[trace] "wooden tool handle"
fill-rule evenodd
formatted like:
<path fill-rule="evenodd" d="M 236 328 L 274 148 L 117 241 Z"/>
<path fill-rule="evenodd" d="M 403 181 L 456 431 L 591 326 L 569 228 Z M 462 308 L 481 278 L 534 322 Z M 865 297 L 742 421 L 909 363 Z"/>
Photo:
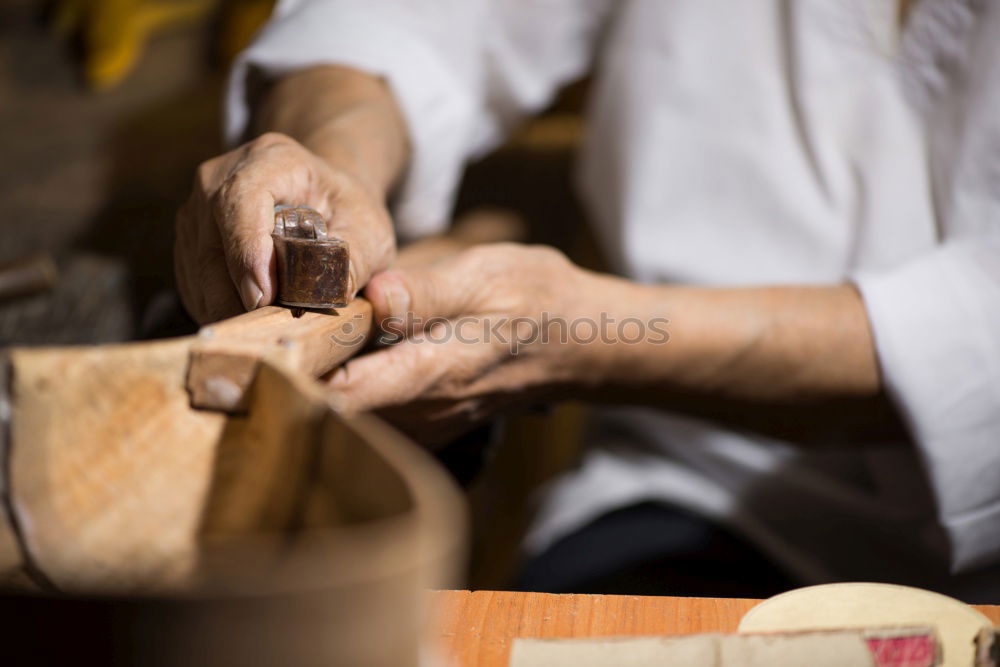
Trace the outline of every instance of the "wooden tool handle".
<path fill-rule="evenodd" d="M 236 412 L 246 410 L 245 393 L 254 378 L 259 362 L 266 358 L 313 377 L 318 377 L 331 370 L 355 353 L 366 342 L 372 326 L 371 305 L 363 299 L 357 298 L 344 308 L 327 311 L 305 311 L 298 315 L 292 310 L 274 306 L 264 307 L 202 328 L 192 348 L 187 376 L 187 387 L 194 407 Z"/>

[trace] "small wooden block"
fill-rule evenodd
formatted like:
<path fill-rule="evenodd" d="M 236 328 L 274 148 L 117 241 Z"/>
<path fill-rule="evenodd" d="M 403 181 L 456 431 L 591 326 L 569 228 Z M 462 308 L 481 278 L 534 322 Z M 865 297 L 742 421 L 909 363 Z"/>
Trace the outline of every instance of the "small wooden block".
<path fill-rule="evenodd" d="M 363 299 L 356 299 L 344 308 L 326 311 L 306 311 L 297 316 L 289 309 L 273 306 L 265 307 L 203 328 L 192 346 L 186 384 L 194 407 L 242 413 L 246 408 L 245 394 L 256 373 L 259 362 L 265 358 L 313 377 L 318 377 L 331 370 L 355 353 L 366 342 L 371 326 L 371 305 Z"/>

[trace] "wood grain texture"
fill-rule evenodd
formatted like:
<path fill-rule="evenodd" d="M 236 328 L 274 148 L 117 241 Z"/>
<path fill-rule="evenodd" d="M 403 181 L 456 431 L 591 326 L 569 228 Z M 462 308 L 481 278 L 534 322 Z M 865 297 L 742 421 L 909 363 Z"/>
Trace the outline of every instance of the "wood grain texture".
<path fill-rule="evenodd" d="M 567 595 L 490 591 L 436 591 L 431 594 L 436 617 L 438 647 L 444 663 L 458 667 L 507 667 L 512 641 L 516 637 L 569 638 L 686 634 L 701 632 L 735 632 L 741 616 L 761 601 L 749 599 L 658 597 L 599 595 Z M 1000 625 L 1000 606 L 981 606 L 975 606 L 996 624 Z"/>
<path fill-rule="evenodd" d="M 304 667 L 319 664 L 417 666 L 427 625 L 425 588 L 452 585 L 464 554 L 465 524 L 460 491 L 427 452 L 372 416 L 341 416 L 332 409 L 324 386 L 305 375 L 263 361 L 250 390 L 247 416 L 194 410 L 188 404 L 183 371 L 191 338 L 161 343 L 70 349 L 12 350 L 15 385 L 12 497 L 35 575 L 67 596 L 0 594 L 0 625 L 7 631 L 0 645 L 0 664 L 87 664 L 183 665 Z M 72 640 L 52 642 L 53 628 L 75 628 Z"/>
<path fill-rule="evenodd" d="M 9 467 L 11 501 L 27 551 L 56 586 L 63 589 L 157 587 L 184 577 L 194 558 L 194 539 L 211 477 L 216 445 L 225 423 L 223 414 L 191 410 L 183 382 L 191 337 L 161 342 L 97 347 L 18 349 L 11 350 L 14 402 Z"/>
<path fill-rule="evenodd" d="M 296 316 L 290 309 L 274 306 L 264 307 L 202 328 L 192 348 L 187 383 L 193 407 L 239 412 L 246 409 L 246 392 L 261 361 L 267 359 L 314 378 L 331 370 L 355 353 L 365 342 L 371 327 L 371 306 L 364 299 L 356 299 L 344 308 L 327 311 L 306 311 Z"/>

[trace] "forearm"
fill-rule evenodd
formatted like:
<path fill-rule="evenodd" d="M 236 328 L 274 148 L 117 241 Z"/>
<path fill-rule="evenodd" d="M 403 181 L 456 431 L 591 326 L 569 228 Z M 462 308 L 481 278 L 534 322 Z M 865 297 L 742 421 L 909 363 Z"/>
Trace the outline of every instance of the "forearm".
<path fill-rule="evenodd" d="M 869 396 L 879 393 L 880 385 L 874 347 L 861 299 L 852 286 L 748 288 L 647 287 L 637 287 L 634 303 L 626 310 L 643 314 L 646 321 L 658 316 L 668 318 L 669 341 L 610 347 L 612 382 L 627 380 L 641 385 L 670 384 L 685 389 L 710 392 L 724 396 L 784 402 L 798 402 L 830 397 Z"/>
<path fill-rule="evenodd" d="M 653 318 L 667 318 L 668 342 L 601 345 L 591 353 L 601 356 L 592 367 L 600 369 L 603 399 L 652 404 L 702 417 L 719 419 L 789 437 L 830 428 L 862 432 L 874 438 L 900 434 L 898 421 L 883 391 L 871 332 L 861 297 L 851 285 L 823 287 L 717 288 L 670 286 L 640 286 L 605 277 L 608 303 L 618 293 L 617 305 L 608 311 L 619 321 L 629 316 L 648 322 Z"/>
<path fill-rule="evenodd" d="M 355 70 L 338 66 L 320 66 L 287 75 L 272 85 L 256 110 L 255 127 L 258 133 L 273 131 L 288 135 L 337 168 L 350 171 L 384 196 L 389 192 L 404 169 L 409 157 L 409 144 L 406 125 L 401 112 L 388 86 L 380 78 Z"/>

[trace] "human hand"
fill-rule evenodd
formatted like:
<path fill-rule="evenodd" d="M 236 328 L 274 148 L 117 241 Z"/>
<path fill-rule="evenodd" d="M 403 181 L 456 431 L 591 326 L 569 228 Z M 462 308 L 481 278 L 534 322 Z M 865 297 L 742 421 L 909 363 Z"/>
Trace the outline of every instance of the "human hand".
<path fill-rule="evenodd" d="M 603 372 L 599 347 L 578 344 L 566 329 L 569 322 L 593 315 L 607 287 L 600 277 L 575 266 L 559 252 L 548 247 L 502 243 L 477 246 L 423 268 L 393 269 L 375 275 L 364 292 L 383 331 L 398 340 L 389 346 L 353 360 L 336 372 L 329 382 L 335 404 L 344 411 L 376 411 L 422 443 L 436 444 L 448 441 L 503 408 L 552 396 L 562 388 L 597 384 Z"/>
<path fill-rule="evenodd" d="M 365 179 L 348 165 L 332 165 L 284 134 L 267 133 L 235 150 L 202 163 L 197 171 L 191 195 L 177 215 L 174 260 L 179 290 L 185 306 L 197 321 L 206 323 L 272 303 L 276 294 L 275 262 L 272 236 L 275 204 L 311 207 L 319 212 L 327 222 L 329 236 L 348 241 L 350 252 L 351 298 L 374 273 L 389 266 L 396 252 L 392 224 L 384 203 L 384 194 L 374 182 Z"/>

